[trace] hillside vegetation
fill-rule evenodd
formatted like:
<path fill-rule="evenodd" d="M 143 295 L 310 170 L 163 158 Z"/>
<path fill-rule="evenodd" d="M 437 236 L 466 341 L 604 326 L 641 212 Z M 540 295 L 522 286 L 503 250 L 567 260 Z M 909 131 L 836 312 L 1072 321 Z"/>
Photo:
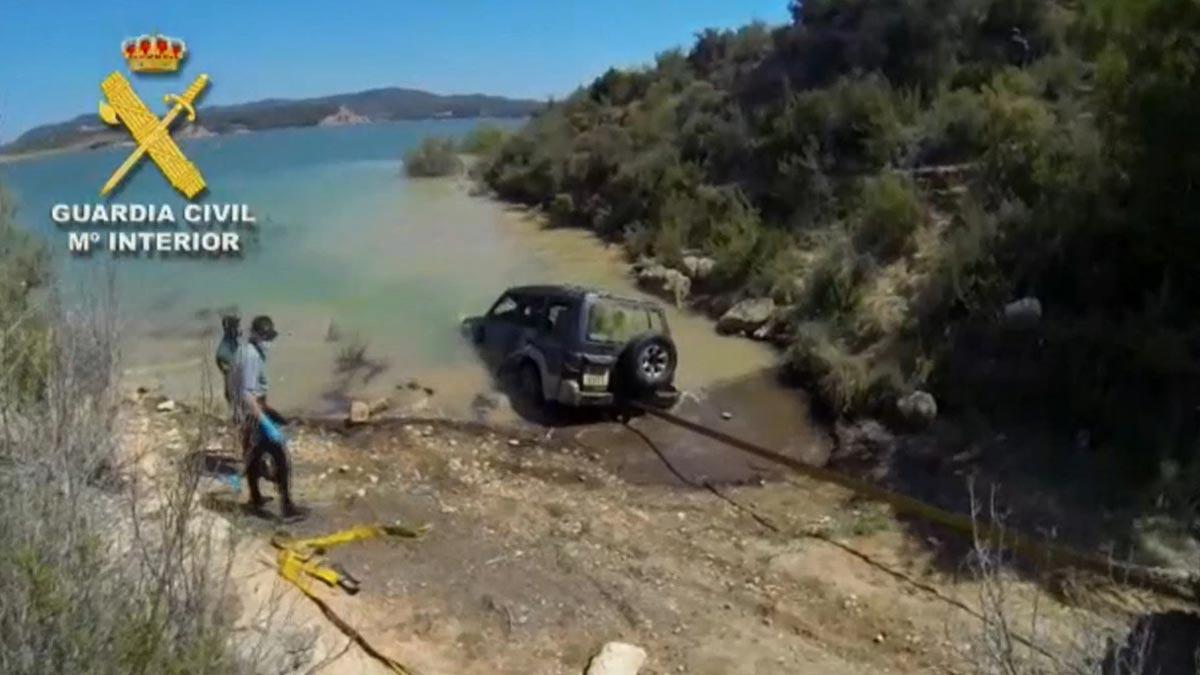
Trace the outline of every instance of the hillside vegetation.
<path fill-rule="evenodd" d="M 457 148 L 454 139 L 445 137 L 430 136 L 423 139 L 421 143 L 405 153 L 403 160 L 406 173 L 411 177 L 436 177 L 453 175 L 459 173 L 462 168 L 462 163 L 457 153 Z"/>
<path fill-rule="evenodd" d="M 1095 461 L 1132 484 L 1194 473 L 1200 397 L 1197 375 L 1200 227 L 1200 2 L 1167 0 L 811 0 L 792 4 L 790 25 L 703 32 L 689 51 L 664 51 L 649 68 L 610 71 L 540 113 L 481 169 L 482 178 L 503 198 L 543 208 L 557 224 L 581 226 L 626 243 L 631 254 L 691 272 L 685 258 L 710 257 L 716 264 L 705 276 L 691 274 L 691 301 L 719 314 L 741 298 L 770 298 L 776 303 L 768 334 L 786 348 L 786 363 L 838 414 L 889 412 L 899 396 L 919 389 L 934 393 L 942 411 L 1045 425 L 1068 439 L 1085 438 Z"/>

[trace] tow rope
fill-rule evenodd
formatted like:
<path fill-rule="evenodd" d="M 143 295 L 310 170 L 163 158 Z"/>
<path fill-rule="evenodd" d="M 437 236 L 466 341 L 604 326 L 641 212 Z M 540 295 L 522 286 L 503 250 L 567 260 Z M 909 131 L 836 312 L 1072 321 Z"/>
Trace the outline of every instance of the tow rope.
<path fill-rule="evenodd" d="M 731 435 L 636 401 L 629 401 L 631 407 L 693 432 L 786 467 L 809 478 L 838 485 L 867 498 L 890 505 L 897 510 L 972 537 L 978 537 L 994 545 L 1001 544 L 1035 562 L 1071 566 L 1101 574 L 1117 582 L 1140 586 L 1193 602 L 1200 589 L 1200 574 L 1188 571 L 1124 563 L 1097 554 L 1083 552 L 1062 544 L 1035 538 L 989 522 L 975 522 L 970 517 L 941 508 L 909 496 L 839 472 L 809 464 Z"/>
<path fill-rule="evenodd" d="M 316 579 L 331 587 L 339 587 L 349 594 L 356 594 L 360 588 L 359 581 L 340 565 L 327 563 L 323 555 L 332 548 L 354 542 L 386 537 L 418 539 L 431 529 L 427 524 L 414 528 L 398 523 L 387 524 L 362 525 L 323 536 L 300 539 L 292 538 L 287 532 L 278 532 L 271 538 L 271 544 L 278 549 L 277 568 L 279 575 L 304 593 L 342 633 L 359 645 L 364 651 L 398 675 L 413 675 L 413 671 L 398 661 L 380 652 L 359 632 L 338 615 L 328 604 L 312 590 L 310 580 Z"/>

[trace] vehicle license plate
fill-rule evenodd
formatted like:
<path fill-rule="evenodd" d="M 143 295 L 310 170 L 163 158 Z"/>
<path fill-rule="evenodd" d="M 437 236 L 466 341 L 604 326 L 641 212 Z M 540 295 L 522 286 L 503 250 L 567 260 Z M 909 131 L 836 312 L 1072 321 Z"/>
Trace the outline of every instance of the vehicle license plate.
<path fill-rule="evenodd" d="M 583 385 L 586 387 L 598 388 L 607 387 L 609 379 L 609 374 L 607 370 L 599 372 L 585 372 L 583 375 Z"/>

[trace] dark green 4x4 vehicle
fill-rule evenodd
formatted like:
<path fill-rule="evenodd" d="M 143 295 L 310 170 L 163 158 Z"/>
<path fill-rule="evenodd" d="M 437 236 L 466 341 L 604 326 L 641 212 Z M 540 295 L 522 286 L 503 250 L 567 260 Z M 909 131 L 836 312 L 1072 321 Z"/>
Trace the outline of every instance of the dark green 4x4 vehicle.
<path fill-rule="evenodd" d="M 504 379 L 515 382 L 521 393 L 538 401 L 549 401 L 571 406 L 607 406 L 623 400 L 638 400 L 669 408 L 680 396 L 673 383 L 679 357 L 662 308 L 653 302 L 624 298 L 589 289 L 570 286 L 542 285 L 514 287 L 502 294 L 485 315 L 463 320 L 463 334 L 479 348 L 485 361 Z"/>

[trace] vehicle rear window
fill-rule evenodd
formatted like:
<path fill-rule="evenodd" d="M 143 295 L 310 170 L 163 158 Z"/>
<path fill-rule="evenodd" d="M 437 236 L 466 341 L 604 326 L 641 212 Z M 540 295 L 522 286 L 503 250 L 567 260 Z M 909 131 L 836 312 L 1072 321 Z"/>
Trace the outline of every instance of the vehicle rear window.
<path fill-rule="evenodd" d="M 592 303 L 589 309 L 587 327 L 587 340 L 595 342 L 624 342 L 635 336 L 649 331 L 658 332 L 665 332 L 665 324 L 659 312 L 643 306 L 605 298 L 601 298 Z"/>

